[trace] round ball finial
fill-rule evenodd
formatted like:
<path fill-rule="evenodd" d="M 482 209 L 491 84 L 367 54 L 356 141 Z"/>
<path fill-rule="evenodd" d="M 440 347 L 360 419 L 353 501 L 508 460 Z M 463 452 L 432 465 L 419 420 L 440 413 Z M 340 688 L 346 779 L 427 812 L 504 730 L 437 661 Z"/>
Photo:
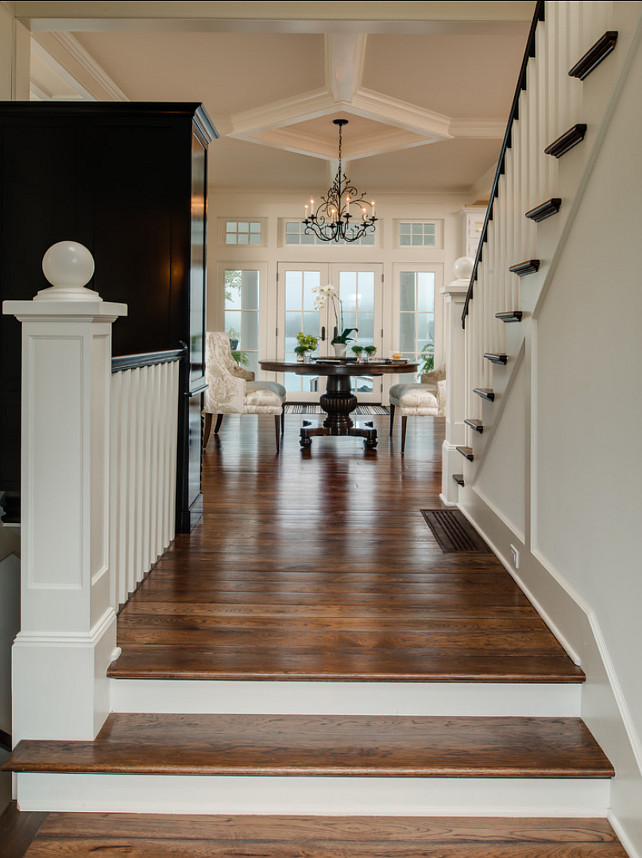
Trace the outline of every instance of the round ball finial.
<path fill-rule="evenodd" d="M 53 286 L 40 291 L 34 300 L 101 300 L 97 292 L 84 287 L 91 280 L 95 269 L 93 256 L 85 246 L 76 241 L 68 240 L 55 243 L 45 252 L 42 262 L 42 269 L 46 278 Z"/>
<path fill-rule="evenodd" d="M 474 261 L 472 258 L 463 256 L 457 259 L 453 266 L 453 271 L 456 278 L 461 279 L 469 280 L 474 267 Z"/>
<path fill-rule="evenodd" d="M 60 241 L 51 246 L 44 254 L 42 262 L 42 269 L 47 280 L 55 287 L 70 288 L 77 288 L 84 287 L 92 277 L 94 272 L 94 261 L 91 252 L 82 244 L 72 241 Z"/>

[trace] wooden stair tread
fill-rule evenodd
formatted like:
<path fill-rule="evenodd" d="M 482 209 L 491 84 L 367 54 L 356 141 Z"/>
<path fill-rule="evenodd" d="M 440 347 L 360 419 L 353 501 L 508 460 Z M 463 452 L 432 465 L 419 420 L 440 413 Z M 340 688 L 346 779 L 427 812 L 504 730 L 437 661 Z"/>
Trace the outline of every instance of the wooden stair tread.
<path fill-rule="evenodd" d="M 483 433 L 484 426 L 482 421 L 477 419 L 471 418 L 465 418 L 464 423 L 472 428 L 479 433 Z"/>
<path fill-rule="evenodd" d="M 464 777 L 611 778 L 615 771 L 580 718 L 385 716 L 146 714 L 111 714 L 95 741 L 20 741 L 3 768 L 10 771 L 25 772 L 280 776 Z"/>
<path fill-rule="evenodd" d="M 88 855 L 111 847 L 142 858 L 158 858 L 163 855 L 251 856 L 260 855 L 266 858 L 350 858 L 357 855 L 366 858 L 416 858 L 418 854 L 448 856 L 475 858 L 571 858 L 580 854 L 585 858 L 626 858 L 626 853 L 606 819 L 454 817 L 274 816 L 224 816 L 97 813 L 49 813 L 28 856 Z"/>
<path fill-rule="evenodd" d="M 474 453 L 472 448 L 467 446 L 457 446 L 455 449 L 469 461 L 474 461 Z"/>
<path fill-rule="evenodd" d="M 499 656 L 495 654 L 478 655 L 474 650 L 453 649 L 449 654 L 440 647 L 424 648 L 380 649 L 376 651 L 363 647 L 321 648 L 259 647 L 250 645 L 221 648 L 165 646 L 126 647 L 118 660 L 109 667 L 108 676 L 119 679 L 235 679 L 289 681 L 297 680 L 370 681 L 422 681 L 429 682 L 458 681 L 481 682 L 584 682 L 585 673 L 564 654 Z"/>
<path fill-rule="evenodd" d="M 493 389 L 487 388 L 474 388 L 473 392 L 480 397 L 489 401 L 494 401 L 495 395 Z"/>

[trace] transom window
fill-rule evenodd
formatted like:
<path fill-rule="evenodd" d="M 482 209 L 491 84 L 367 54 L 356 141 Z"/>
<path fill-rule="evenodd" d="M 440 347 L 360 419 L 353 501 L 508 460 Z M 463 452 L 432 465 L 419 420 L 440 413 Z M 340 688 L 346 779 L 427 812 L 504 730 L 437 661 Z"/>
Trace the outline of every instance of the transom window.
<path fill-rule="evenodd" d="M 330 242 L 324 241 L 314 234 L 305 234 L 305 225 L 299 221 L 286 221 L 284 225 L 284 244 L 303 246 L 307 245 L 328 246 L 344 245 L 349 244 L 359 246 L 375 246 L 375 233 L 368 233 L 358 240 L 353 242 L 347 242 L 343 240 L 336 242 Z"/>
<path fill-rule="evenodd" d="M 399 245 L 403 247 L 415 246 L 426 247 L 436 247 L 436 224 L 433 222 L 423 222 L 419 223 L 409 222 L 399 222 Z"/>
<path fill-rule="evenodd" d="M 262 245 L 262 223 L 259 221 L 239 221 L 227 220 L 225 226 L 225 245 Z"/>

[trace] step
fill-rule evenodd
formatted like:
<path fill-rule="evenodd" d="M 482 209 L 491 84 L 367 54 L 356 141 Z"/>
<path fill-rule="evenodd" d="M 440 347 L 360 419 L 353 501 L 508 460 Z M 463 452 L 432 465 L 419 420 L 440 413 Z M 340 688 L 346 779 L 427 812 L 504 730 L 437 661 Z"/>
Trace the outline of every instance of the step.
<path fill-rule="evenodd" d="M 539 659 L 525 659 L 517 657 L 514 677 L 506 676 L 504 682 L 488 673 L 488 681 L 451 681 L 441 680 L 414 682 L 338 682 L 280 681 L 144 679 L 110 680 L 111 711 L 121 713 L 271 714 L 344 715 L 414 715 L 527 716 L 536 717 L 579 716 L 583 673 L 567 659 L 544 659 L 540 667 L 548 665 L 547 675 L 538 674 L 534 668 Z M 510 660 L 503 659 L 504 669 Z"/>
<path fill-rule="evenodd" d="M 475 419 L 469 418 L 464 419 L 464 423 L 474 429 L 477 433 L 482 434 L 484 430 L 484 427 L 482 421 Z"/>
<path fill-rule="evenodd" d="M 461 818 L 389 817 L 385 818 L 333 816 L 325 817 L 295 816 L 231 816 L 99 814 L 54 814 L 43 821 L 34 844 L 39 856 L 87 855 L 109 850 L 106 854 L 159 855 L 210 856 L 262 856 L 266 858 L 293 858 L 304 855 L 308 858 L 402 858 L 433 855 L 477 858 L 533 856 L 540 858 L 569 858 L 580 855 L 584 858 L 626 858 L 626 853 L 606 819 Z"/>
<path fill-rule="evenodd" d="M 523 314 L 522 311 L 506 311 L 506 312 L 495 313 L 495 318 L 505 323 L 521 322 Z"/>
<path fill-rule="evenodd" d="M 456 450 L 466 458 L 470 462 L 474 461 L 474 454 L 472 448 L 467 446 L 456 446 Z"/>
<path fill-rule="evenodd" d="M 507 364 L 508 357 L 506 354 L 488 353 L 484 353 L 484 358 L 495 364 L 503 365 Z"/>
<path fill-rule="evenodd" d="M 452 476 L 453 480 L 460 486 L 463 487 L 465 484 L 463 474 L 454 473 Z"/>
<path fill-rule="evenodd" d="M 582 57 L 568 72 L 569 76 L 583 80 L 614 50 L 617 43 L 618 35 L 618 31 L 607 31 Z"/>
<path fill-rule="evenodd" d="M 587 128 L 587 125 L 583 123 L 577 123 L 557 138 L 555 141 L 545 148 L 545 154 L 549 154 L 558 159 L 584 140 Z"/>
<path fill-rule="evenodd" d="M 509 271 L 510 271 L 520 277 L 535 273 L 539 270 L 540 263 L 540 259 L 531 259 L 513 265 L 509 267 Z"/>
<path fill-rule="evenodd" d="M 561 198 L 553 198 L 526 212 L 525 217 L 534 221 L 535 222 L 540 222 L 558 213 L 562 202 Z"/>
<path fill-rule="evenodd" d="M 511 718 L 367 716 L 193 715 L 111 714 L 95 742 L 20 741 L 4 768 L 17 773 L 19 806 L 25 810 L 36 810 L 45 800 L 49 810 L 129 810 L 141 812 L 190 812 L 253 813 L 296 812 L 381 814 L 453 812 L 463 804 L 474 813 L 506 815 L 519 810 L 528 814 L 567 815 L 582 807 L 585 815 L 602 815 L 606 809 L 613 768 L 580 718 Z"/>
<path fill-rule="evenodd" d="M 488 401 L 493 402 L 495 398 L 495 394 L 493 390 L 488 388 L 474 388 L 473 391 L 475 394 Z"/>

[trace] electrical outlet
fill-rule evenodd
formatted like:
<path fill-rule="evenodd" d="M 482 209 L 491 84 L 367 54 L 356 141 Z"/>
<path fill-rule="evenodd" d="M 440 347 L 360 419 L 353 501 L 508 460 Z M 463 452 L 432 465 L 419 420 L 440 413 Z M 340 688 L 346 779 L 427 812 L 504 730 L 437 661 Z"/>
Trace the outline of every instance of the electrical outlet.
<path fill-rule="evenodd" d="M 510 545 L 511 558 L 515 569 L 519 569 L 519 553 L 518 549 L 514 546 Z"/>

